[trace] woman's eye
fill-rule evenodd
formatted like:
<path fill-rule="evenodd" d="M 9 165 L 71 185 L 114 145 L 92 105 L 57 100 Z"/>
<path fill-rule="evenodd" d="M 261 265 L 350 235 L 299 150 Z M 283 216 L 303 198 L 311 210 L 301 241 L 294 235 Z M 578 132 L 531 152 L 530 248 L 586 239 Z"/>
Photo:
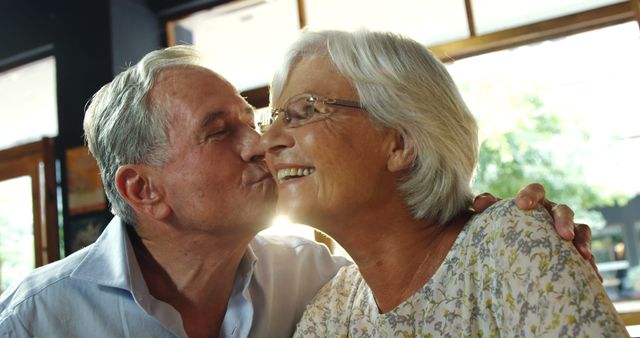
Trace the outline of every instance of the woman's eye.
<path fill-rule="evenodd" d="M 314 107 L 313 106 L 309 106 L 299 110 L 295 110 L 290 113 L 290 118 L 293 120 L 303 121 L 308 119 L 312 117 L 314 115 L 315 111 Z"/>

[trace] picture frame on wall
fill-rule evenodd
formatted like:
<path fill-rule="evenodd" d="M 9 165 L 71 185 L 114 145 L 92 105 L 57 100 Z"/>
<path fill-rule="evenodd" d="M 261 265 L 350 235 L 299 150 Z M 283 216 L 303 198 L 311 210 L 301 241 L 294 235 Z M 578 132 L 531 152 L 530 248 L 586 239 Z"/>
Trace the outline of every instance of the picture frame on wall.
<path fill-rule="evenodd" d="M 97 163 L 86 146 L 83 146 L 70 149 L 66 151 L 66 159 L 68 190 L 68 211 L 70 216 L 82 214 L 97 211 L 102 211 L 107 209 L 107 203 Z"/>

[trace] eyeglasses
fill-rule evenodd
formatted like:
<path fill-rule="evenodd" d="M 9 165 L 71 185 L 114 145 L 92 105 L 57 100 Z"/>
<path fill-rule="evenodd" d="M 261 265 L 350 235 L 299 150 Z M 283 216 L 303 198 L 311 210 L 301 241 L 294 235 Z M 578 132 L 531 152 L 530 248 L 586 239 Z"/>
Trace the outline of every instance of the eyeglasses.
<path fill-rule="evenodd" d="M 361 109 L 365 109 L 361 103 L 353 101 L 323 97 L 310 94 L 300 94 L 289 99 L 283 108 L 273 108 L 271 111 L 271 116 L 269 120 L 259 124 L 261 132 L 266 132 L 269 128 L 278 118 L 282 118 L 286 127 L 295 128 L 303 126 L 307 124 L 323 120 L 335 111 L 335 106 L 354 108 Z"/>

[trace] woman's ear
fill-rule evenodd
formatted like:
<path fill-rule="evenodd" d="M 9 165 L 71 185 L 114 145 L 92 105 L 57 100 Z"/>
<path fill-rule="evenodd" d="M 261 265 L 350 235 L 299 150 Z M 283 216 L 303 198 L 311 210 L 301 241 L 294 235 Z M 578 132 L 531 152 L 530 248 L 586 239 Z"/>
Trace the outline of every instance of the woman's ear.
<path fill-rule="evenodd" d="M 393 130 L 392 135 L 390 151 L 390 154 L 387 165 L 387 169 L 392 172 L 397 172 L 406 170 L 411 166 L 415 157 L 415 150 L 414 143 L 407 139 L 398 131 Z"/>
<path fill-rule="evenodd" d="M 169 216 L 171 209 L 167 204 L 161 191 L 156 184 L 152 169 L 145 165 L 131 164 L 127 164 L 118 168 L 115 177 L 116 186 L 119 193 L 122 197 L 138 214 L 145 215 L 156 220 L 165 218 Z"/>

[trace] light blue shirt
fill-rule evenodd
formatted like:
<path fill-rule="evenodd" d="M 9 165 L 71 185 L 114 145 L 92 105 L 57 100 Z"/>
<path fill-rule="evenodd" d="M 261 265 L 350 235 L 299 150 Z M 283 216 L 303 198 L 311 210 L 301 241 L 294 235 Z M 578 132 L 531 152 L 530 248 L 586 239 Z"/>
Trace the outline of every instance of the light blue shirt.
<path fill-rule="evenodd" d="M 114 217 L 96 243 L 64 259 L 37 269 L 24 280 L 4 292 L 0 299 L 0 337 L 186 337 L 180 314 L 170 305 L 156 299 L 149 293 L 138 264 L 125 227 L 118 217 Z M 350 264 L 346 259 L 331 256 L 326 248 L 311 241 L 296 237 L 269 237 L 257 236 L 250 244 L 239 266 L 219 337 L 290 337 L 307 304 L 315 294 L 341 267 Z"/>

